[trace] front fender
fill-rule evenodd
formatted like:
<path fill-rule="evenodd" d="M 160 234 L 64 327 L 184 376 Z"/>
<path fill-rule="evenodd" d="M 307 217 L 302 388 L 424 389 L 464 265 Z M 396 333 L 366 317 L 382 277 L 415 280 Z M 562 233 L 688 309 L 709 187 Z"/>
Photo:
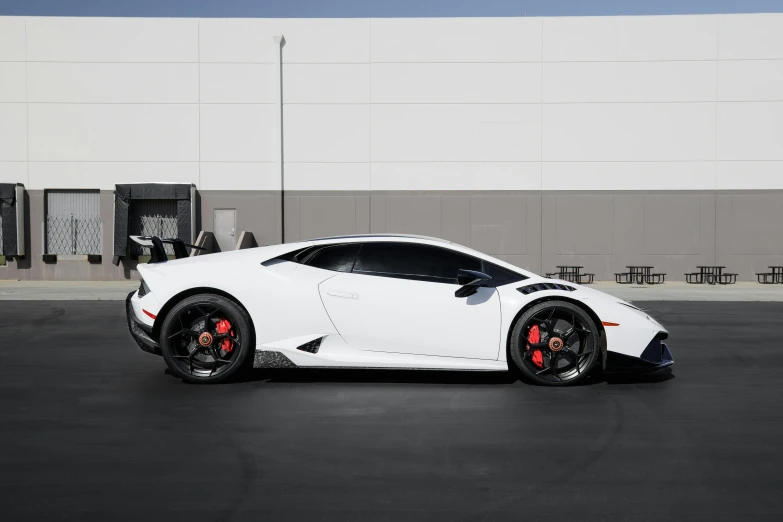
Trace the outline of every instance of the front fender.
<path fill-rule="evenodd" d="M 643 311 L 622 302 L 588 297 L 581 300 L 595 312 L 602 322 L 606 335 L 607 351 L 638 358 L 655 338 L 665 338 L 669 332 L 659 323 Z"/>

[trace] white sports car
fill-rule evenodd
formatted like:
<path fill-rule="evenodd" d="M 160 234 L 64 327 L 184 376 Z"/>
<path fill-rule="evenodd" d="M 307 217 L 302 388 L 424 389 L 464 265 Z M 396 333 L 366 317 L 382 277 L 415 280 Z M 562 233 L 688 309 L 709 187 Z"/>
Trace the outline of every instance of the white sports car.
<path fill-rule="evenodd" d="M 358 235 L 334 237 L 193 257 L 189 257 L 183 242 L 149 237 L 132 239 L 152 250 L 151 262 L 137 267 L 142 278 L 140 288 L 129 295 L 125 304 L 130 332 L 143 350 L 163 356 L 171 372 L 189 382 L 223 382 L 247 367 L 297 367 L 501 371 L 518 370 L 530 382 L 547 385 L 574 384 L 597 370 L 653 370 L 674 363 L 666 344 L 667 330 L 638 307 L 598 291 L 566 281 L 547 279 L 471 249 L 444 240 L 410 235 Z M 163 247 L 172 242 L 177 259 L 168 261 Z"/>

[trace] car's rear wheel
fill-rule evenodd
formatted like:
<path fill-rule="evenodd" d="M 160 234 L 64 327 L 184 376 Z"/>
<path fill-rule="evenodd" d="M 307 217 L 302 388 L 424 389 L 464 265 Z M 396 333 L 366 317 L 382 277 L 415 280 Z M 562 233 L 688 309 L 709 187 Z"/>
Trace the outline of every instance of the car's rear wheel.
<path fill-rule="evenodd" d="M 235 376 L 246 366 L 254 348 L 253 334 L 251 330 L 249 316 L 239 305 L 223 296 L 212 294 L 199 294 L 184 299 L 175 305 L 167 315 L 161 327 L 160 340 L 162 354 L 171 372 L 186 381 L 196 383 L 213 383 L 224 382 Z"/>
<path fill-rule="evenodd" d="M 514 362 L 525 377 L 537 384 L 557 386 L 573 384 L 584 379 L 593 372 L 600 359 L 601 353 L 598 327 L 588 314 L 580 307 L 566 301 L 548 301 L 533 306 L 520 317 L 514 327 L 510 343 L 510 353 Z"/>

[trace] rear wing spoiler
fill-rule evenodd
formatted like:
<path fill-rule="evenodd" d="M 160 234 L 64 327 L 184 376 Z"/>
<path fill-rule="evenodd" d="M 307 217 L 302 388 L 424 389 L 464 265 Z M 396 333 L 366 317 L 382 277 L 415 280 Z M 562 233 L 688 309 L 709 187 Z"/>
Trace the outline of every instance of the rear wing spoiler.
<path fill-rule="evenodd" d="M 178 259 L 189 257 L 188 248 L 199 250 L 206 250 L 205 248 L 184 243 L 184 241 L 178 238 L 160 238 L 156 236 L 130 236 L 130 239 L 141 246 L 150 249 L 151 257 L 148 263 L 162 263 L 169 260 L 165 251 L 164 244 L 171 244 L 173 247 L 175 258 Z"/>

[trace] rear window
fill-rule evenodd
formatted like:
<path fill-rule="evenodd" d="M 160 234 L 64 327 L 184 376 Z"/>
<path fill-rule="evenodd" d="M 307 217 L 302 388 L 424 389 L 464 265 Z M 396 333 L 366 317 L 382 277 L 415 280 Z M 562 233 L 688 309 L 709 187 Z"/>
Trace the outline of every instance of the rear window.
<path fill-rule="evenodd" d="M 360 248 L 360 244 L 354 243 L 353 244 L 335 245 L 325 246 L 317 249 L 303 260 L 303 264 L 321 269 L 339 272 L 351 272 L 358 252 Z"/>

